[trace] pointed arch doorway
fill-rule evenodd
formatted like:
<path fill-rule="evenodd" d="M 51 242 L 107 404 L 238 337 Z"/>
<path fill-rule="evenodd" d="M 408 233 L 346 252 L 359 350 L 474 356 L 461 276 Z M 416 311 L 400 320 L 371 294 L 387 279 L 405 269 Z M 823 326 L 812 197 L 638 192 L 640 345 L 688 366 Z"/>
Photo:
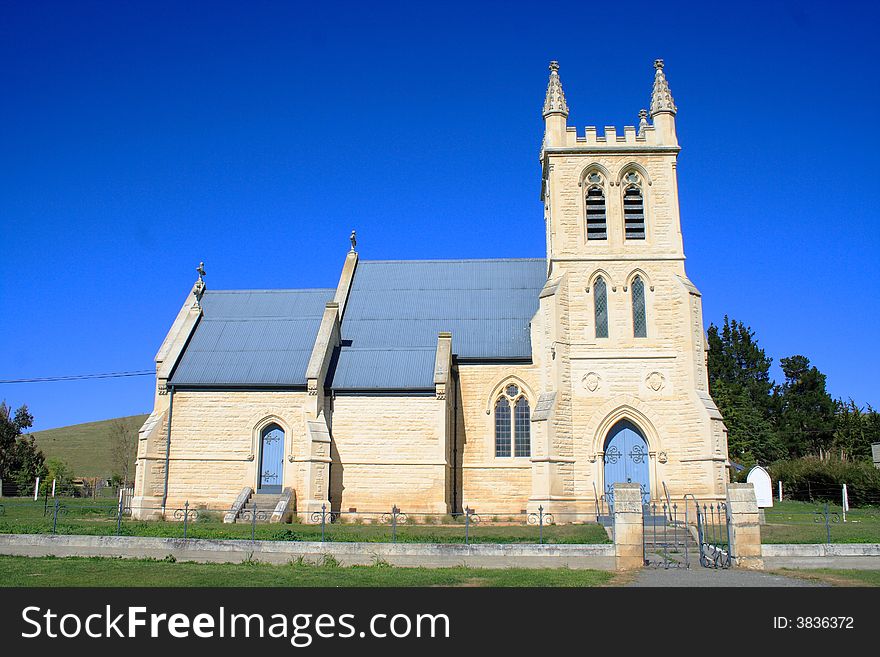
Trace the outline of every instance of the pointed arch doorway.
<path fill-rule="evenodd" d="M 621 420 L 614 425 L 609 432 L 604 445 L 604 479 L 606 498 L 611 499 L 613 495 L 613 484 L 618 483 L 636 483 L 640 485 L 643 503 L 647 503 L 650 499 L 650 493 L 649 452 L 647 442 L 638 427 L 628 420 Z"/>
<path fill-rule="evenodd" d="M 264 428 L 261 433 L 260 452 L 260 464 L 257 493 L 281 493 L 283 476 L 284 430 L 278 425 L 273 423 Z"/>

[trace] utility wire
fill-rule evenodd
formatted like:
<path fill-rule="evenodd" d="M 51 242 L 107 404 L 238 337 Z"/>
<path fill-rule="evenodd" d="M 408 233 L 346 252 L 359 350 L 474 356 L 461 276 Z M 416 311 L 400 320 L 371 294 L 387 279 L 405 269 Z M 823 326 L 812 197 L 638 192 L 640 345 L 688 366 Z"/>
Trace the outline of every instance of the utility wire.
<path fill-rule="evenodd" d="M 155 370 L 140 370 L 138 371 L 131 371 L 91 374 L 60 376 L 42 377 L 0 380 L 0 384 L 10 384 L 33 383 L 47 382 L 74 381 L 98 379 L 119 378 L 155 375 Z"/>

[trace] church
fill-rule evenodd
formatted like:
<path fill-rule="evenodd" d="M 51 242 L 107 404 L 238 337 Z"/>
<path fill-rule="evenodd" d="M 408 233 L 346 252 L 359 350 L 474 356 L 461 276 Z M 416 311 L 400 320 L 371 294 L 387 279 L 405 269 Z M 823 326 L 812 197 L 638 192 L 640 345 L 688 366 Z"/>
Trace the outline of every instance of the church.
<path fill-rule="evenodd" d="M 637 126 L 576 129 L 567 125 L 569 110 L 556 63 L 552 61 L 543 109 L 540 194 L 546 230 L 546 258 L 376 261 L 360 258 L 354 233 L 348 253 L 340 253 L 340 276 L 335 289 L 208 290 L 202 269 L 157 354 L 154 409 L 139 433 L 133 515 L 140 518 L 168 518 L 186 503 L 195 508 L 226 509 L 229 522 L 260 499 L 275 520 L 297 516 L 308 523 L 316 512 L 375 513 L 397 508 L 408 514 L 453 514 L 469 508 L 487 516 L 542 511 L 560 522 L 594 519 L 618 482 L 640 483 L 644 501 L 694 494 L 701 499 L 723 499 L 727 482 L 727 429 L 709 394 L 701 294 L 686 274 L 678 201 L 676 111 L 662 60 L 656 60 L 650 110 L 640 110 Z"/>

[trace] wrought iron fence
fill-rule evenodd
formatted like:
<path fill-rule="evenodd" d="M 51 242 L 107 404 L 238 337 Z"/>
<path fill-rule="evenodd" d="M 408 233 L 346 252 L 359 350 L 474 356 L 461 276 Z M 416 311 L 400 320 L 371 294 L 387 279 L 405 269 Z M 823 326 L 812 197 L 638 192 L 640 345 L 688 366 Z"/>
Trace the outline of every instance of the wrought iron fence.
<path fill-rule="evenodd" d="M 252 501 L 236 512 L 235 523 L 223 523 L 231 509 L 211 507 L 185 500 L 165 507 L 133 507 L 114 499 L 53 498 L 42 499 L 4 497 L 0 503 L 0 533 L 50 533 L 252 540 L 453 543 L 513 543 L 544 544 L 609 542 L 613 533 L 614 506 L 599 497 L 600 505 L 571 513 L 541 507 L 512 513 L 474 505 L 452 514 L 419 512 L 392 504 L 383 510 L 340 509 L 327 504 L 320 510 L 300 513 L 292 522 L 270 523 L 274 509 L 259 508 Z M 644 519 L 645 557 L 649 565 L 665 567 L 692 567 L 698 564 L 726 567 L 731 559 L 727 509 L 723 502 L 671 496 L 668 501 L 658 500 L 648 506 Z M 766 522 L 760 527 L 764 543 L 880 542 L 880 505 L 847 510 L 845 516 L 840 506 L 787 502 L 765 510 Z"/>
<path fill-rule="evenodd" d="M 814 502 L 785 499 L 781 502 L 775 498 L 773 506 L 761 510 L 761 527 L 762 541 L 768 543 L 880 543 L 880 498 L 863 496 L 858 505 L 849 505 L 848 500 L 838 498 L 837 504 L 827 501 Z"/>
<path fill-rule="evenodd" d="M 42 533 L 232 539 L 258 540 L 461 543 L 525 543 L 529 544 L 562 543 L 610 543 L 609 533 L 596 523 L 594 512 L 550 513 L 541 505 L 535 512 L 497 512 L 466 507 L 462 512 L 447 514 L 409 511 L 393 504 L 386 510 L 365 511 L 353 509 L 342 511 L 325 504 L 321 510 L 293 516 L 292 522 L 272 522 L 274 509 L 259 508 L 255 502 L 248 503 L 233 514 L 229 508 L 213 508 L 186 501 L 162 507 L 130 507 L 123 499 L 99 501 L 76 498 L 58 498 L 34 501 L 29 498 L 4 499 L 0 512 L 0 533 Z M 234 522 L 223 522 L 232 514 Z"/>

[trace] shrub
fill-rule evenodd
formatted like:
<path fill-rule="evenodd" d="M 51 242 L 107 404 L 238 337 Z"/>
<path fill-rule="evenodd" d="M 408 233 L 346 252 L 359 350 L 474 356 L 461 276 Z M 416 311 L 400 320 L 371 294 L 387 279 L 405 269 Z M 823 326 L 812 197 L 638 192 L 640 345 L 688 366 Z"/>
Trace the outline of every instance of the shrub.
<path fill-rule="evenodd" d="M 783 494 L 785 498 L 804 501 L 819 501 L 840 502 L 842 485 L 846 482 L 849 501 L 852 506 L 880 504 L 880 469 L 875 468 L 872 463 L 865 461 L 842 461 L 838 459 L 821 460 L 813 456 L 799 459 L 773 462 L 768 468 L 774 481 L 779 480 L 783 481 Z"/>

